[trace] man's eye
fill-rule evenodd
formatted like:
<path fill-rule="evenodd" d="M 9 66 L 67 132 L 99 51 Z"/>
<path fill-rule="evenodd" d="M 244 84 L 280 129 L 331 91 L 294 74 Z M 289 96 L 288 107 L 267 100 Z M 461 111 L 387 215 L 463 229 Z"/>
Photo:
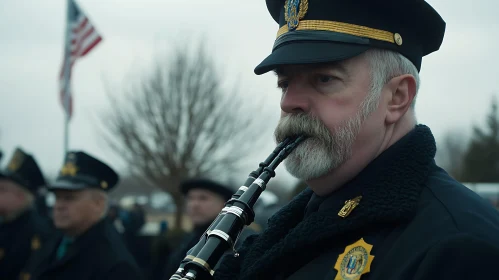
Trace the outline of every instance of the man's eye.
<path fill-rule="evenodd" d="M 335 77 L 326 75 L 319 75 L 317 78 L 320 83 L 327 83 L 332 81 L 336 78 Z"/>
<path fill-rule="evenodd" d="M 277 87 L 281 89 L 285 89 L 287 88 L 289 83 L 288 82 L 287 80 L 280 80 L 282 81 L 278 81 L 277 86 Z"/>

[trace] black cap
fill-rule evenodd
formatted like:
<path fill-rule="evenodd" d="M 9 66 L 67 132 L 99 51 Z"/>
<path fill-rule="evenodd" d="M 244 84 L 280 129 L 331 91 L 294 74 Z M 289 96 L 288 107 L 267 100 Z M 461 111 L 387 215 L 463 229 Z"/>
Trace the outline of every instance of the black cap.
<path fill-rule="evenodd" d="M 223 197 L 225 201 L 229 200 L 235 192 L 230 189 L 224 185 L 208 179 L 198 178 L 183 181 L 180 185 L 180 190 L 185 196 L 190 190 L 195 189 L 203 189 L 208 190 L 217 194 Z"/>
<path fill-rule="evenodd" d="M 422 0 L 407 0 L 403 1 L 389 0 L 351 0 L 347 1 L 339 0 L 266 0 L 268 10 L 280 27 L 271 54 L 256 67 L 254 72 L 259 75 L 275 69 L 278 65 L 293 64 L 304 64 L 334 62 L 354 57 L 372 48 L 386 49 L 398 52 L 408 58 L 420 71 L 422 57 L 438 50 L 442 43 L 446 25 L 442 18 L 429 4 Z"/>
<path fill-rule="evenodd" d="M 14 181 L 31 192 L 35 194 L 37 193 L 39 188 L 45 186 L 45 180 L 41 170 L 33 156 L 24 152 L 21 148 L 16 148 L 12 157 L 7 166 L 4 170 L 0 171 L 0 178 L 7 178 Z"/>
<path fill-rule="evenodd" d="M 76 190 L 88 188 L 92 188 L 102 190 L 107 192 L 114 188 L 119 179 L 118 174 L 110 167 L 106 164 L 92 156 L 82 151 L 72 151 L 67 153 L 64 164 L 55 183 L 49 185 L 49 189 L 53 190 L 58 189 Z"/>

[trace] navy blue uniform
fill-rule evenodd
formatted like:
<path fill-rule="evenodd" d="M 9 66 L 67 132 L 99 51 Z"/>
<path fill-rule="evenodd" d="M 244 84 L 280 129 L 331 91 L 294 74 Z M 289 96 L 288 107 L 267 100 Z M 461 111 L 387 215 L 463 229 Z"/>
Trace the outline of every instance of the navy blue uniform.
<path fill-rule="evenodd" d="M 23 272 L 22 279 L 39 280 L 46 280 L 61 279 L 76 280 L 81 279 L 89 280 L 93 279 L 97 280 L 104 279 L 144 279 L 140 271 L 132 256 L 131 256 L 118 233 L 105 218 L 75 240 L 73 244 L 69 246 L 65 255 L 60 259 L 56 259 L 56 253 L 62 238 L 61 236 L 54 237 L 49 243 L 35 254 Z"/>
<path fill-rule="evenodd" d="M 270 219 L 268 229 L 258 236 L 249 237 L 243 245 L 239 258 L 226 255 L 215 274 L 216 280 L 233 279 L 350 279 L 360 279 L 379 280 L 412 279 L 416 280 L 447 279 L 497 279 L 497 273 L 493 268 L 499 261 L 499 214 L 489 203 L 453 179 L 434 163 L 436 148 L 433 136 L 426 126 L 418 125 L 415 129 L 384 152 L 351 181 L 328 197 L 318 197 L 308 188 Z M 345 218 L 337 214 L 345 207 L 347 201 L 362 196 L 358 203 Z"/>
<path fill-rule="evenodd" d="M 31 254 L 40 250 L 45 246 L 47 240 L 50 236 L 52 232 L 52 227 L 34 210 L 28 210 L 16 219 L 10 222 L 0 223 L 0 279 L 5 280 L 13 280 L 18 278 L 22 269 L 27 262 Z"/>

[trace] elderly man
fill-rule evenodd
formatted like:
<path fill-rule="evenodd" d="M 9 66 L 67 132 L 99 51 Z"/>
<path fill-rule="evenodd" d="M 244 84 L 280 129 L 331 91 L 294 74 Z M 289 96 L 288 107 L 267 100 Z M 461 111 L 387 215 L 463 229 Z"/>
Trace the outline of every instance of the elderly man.
<path fill-rule="evenodd" d="M 165 279 L 169 279 L 175 272 L 186 255 L 189 249 L 196 245 L 200 238 L 222 210 L 224 208 L 225 202 L 229 200 L 235 192 L 222 184 L 209 179 L 197 178 L 184 181 L 181 183 L 180 188 L 186 199 L 186 213 L 194 227 L 192 232 L 187 235 L 176 249 L 170 256 L 166 270 Z M 238 249 L 243 240 L 255 231 L 250 228 L 245 228 L 235 245 Z"/>
<path fill-rule="evenodd" d="M 50 224 L 37 213 L 35 206 L 35 198 L 38 188 L 45 185 L 45 181 L 42 173 L 33 156 L 26 153 L 18 147 L 15 151 L 5 170 L 0 171 L 0 279 L 18 279 L 21 271 L 32 253 L 41 249 L 52 232 L 52 228 Z"/>
<path fill-rule="evenodd" d="M 36 254 L 25 269 L 25 276 L 31 280 L 58 279 L 86 279 L 142 279 L 139 269 L 114 227 L 105 217 L 107 213 L 108 203 L 107 192 L 114 188 L 118 180 L 116 172 L 103 162 L 83 152 L 68 152 L 65 162 L 55 183 L 49 186 L 50 190 L 54 192 L 56 199 L 53 211 L 54 226 L 61 231 L 62 235 L 50 240 L 46 247 Z"/>
<path fill-rule="evenodd" d="M 287 170 L 296 177 L 307 182 L 308 188 L 270 219 L 268 229 L 259 236 L 246 239 L 239 257 L 226 256 L 215 274 L 216 279 L 355 279 L 384 280 L 407 279 L 497 279 L 497 272 L 493 269 L 499 260 L 499 214 L 488 203 L 456 181 L 435 164 L 436 142 L 429 128 L 417 122 L 415 115 L 415 99 L 419 88 L 422 57 L 438 50 L 444 38 L 445 22 L 429 4 L 422 0 L 393 1 L 389 0 L 372 1 L 364 0 L 267 0 L 267 7 L 279 28 L 272 52 L 255 70 L 256 75 L 275 70 L 277 77 L 277 85 L 282 91 L 280 121 L 275 131 L 277 142 L 291 135 L 305 135 L 309 137 L 293 151 L 285 162 Z"/>

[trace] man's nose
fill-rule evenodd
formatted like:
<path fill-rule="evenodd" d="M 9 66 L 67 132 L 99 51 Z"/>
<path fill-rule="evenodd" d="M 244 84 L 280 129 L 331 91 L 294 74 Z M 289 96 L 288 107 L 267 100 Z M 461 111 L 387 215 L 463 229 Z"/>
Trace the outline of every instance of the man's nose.
<path fill-rule="evenodd" d="M 307 93 L 307 88 L 302 82 L 298 81 L 293 81 L 295 82 L 290 82 L 286 90 L 281 99 L 280 105 L 283 112 L 291 114 L 294 113 L 308 113 L 310 109 L 310 97 Z"/>

